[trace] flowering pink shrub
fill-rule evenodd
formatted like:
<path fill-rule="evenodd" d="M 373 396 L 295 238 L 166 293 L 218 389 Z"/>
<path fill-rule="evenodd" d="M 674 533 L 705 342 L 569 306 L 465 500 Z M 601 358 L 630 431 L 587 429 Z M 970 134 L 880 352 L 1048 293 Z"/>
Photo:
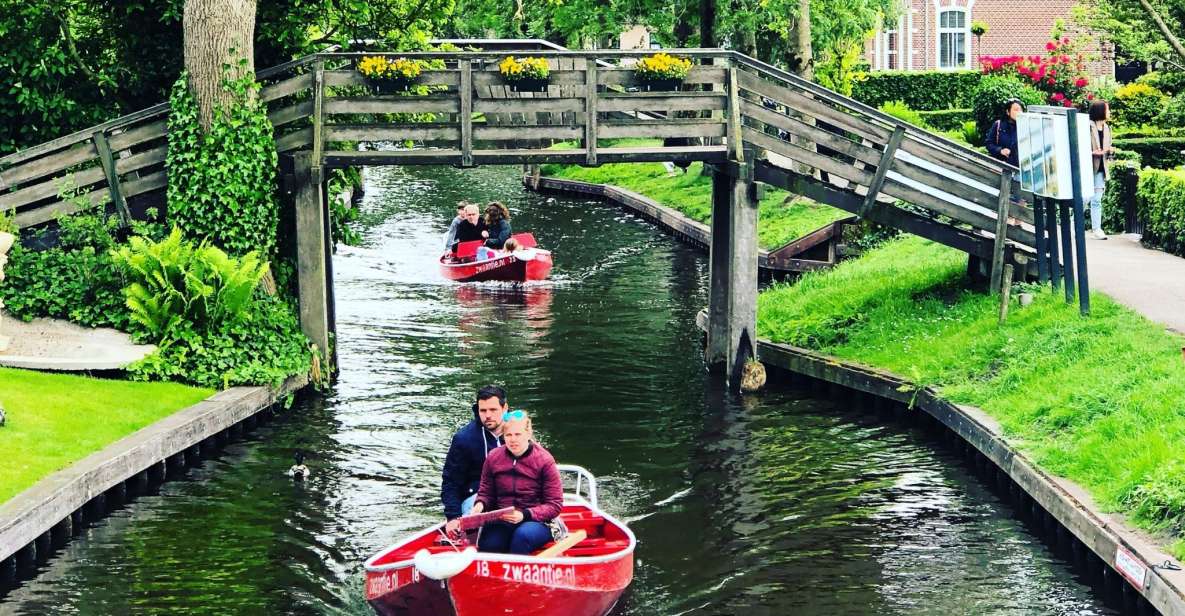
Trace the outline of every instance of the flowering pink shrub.
<path fill-rule="evenodd" d="M 1069 107 L 1086 107 L 1094 96 L 1085 91 L 1091 82 L 1086 72 L 1086 57 L 1068 37 L 1049 41 L 1046 45 L 1047 55 L 1015 56 L 985 56 L 980 59 L 981 69 L 986 74 L 1016 75 L 1046 94 L 1049 103 Z"/>

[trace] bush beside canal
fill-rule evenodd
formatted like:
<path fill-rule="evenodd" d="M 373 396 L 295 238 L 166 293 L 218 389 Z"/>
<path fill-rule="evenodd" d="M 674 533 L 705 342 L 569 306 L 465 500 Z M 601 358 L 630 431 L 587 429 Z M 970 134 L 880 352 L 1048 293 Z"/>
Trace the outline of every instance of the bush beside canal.
<path fill-rule="evenodd" d="M 4 502 L 49 475 L 152 423 L 213 394 L 212 390 L 169 383 L 140 383 L 0 368 L 0 385 L 7 422 L 0 430 L 0 460 L 4 460 L 4 472 L 0 473 L 0 502 Z"/>
<path fill-rule="evenodd" d="M 662 163 L 626 164 L 608 164 L 593 168 L 570 165 L 542 165 L 542 171 L 545 175 L 600 184 L 610 184 L 642 194 L 699 222 L 708 223 L 711 215 L 712 178 L 704 172 L 702 163 L 693 163 L 684 174 L 676 170 L 677 175 L 670 177 Z M 848 216 L 845 212 L 768 186 L 760 203 L 758 233 L 760 247 L 767 249 L 775 249 L 820 227 Z M 651 140 L 615 144 L 622 147 L 657 143 Z"/>
<path fill-rule="evenodd" d="M 998 298 L 967 290 L 964 254 L 913 236 L 899 238 L 829 271 L 806 274 L 797 283 L 777 285 L 760 294 L 758 328 L 760 337 L 801 346 L 897 373 L 921 385 L 935 387 L 950 401 L 977 406 L 999 420 L 1008 438 L 1047 470 L 1085 486 L 1104 508 L 1128 514 L 1139 526 L 1171 535 L 1169 548 L 1177 557 L 1185 556 L 1185 484 L 1181 479 L 1185 463 L 1185 368 L 1182 364 L 1182 339 L 1099 293 L 1092 294 L 1092 314 L 1085 319 L 1058 293 L 1021 285 L 1036 295 L 1032 306 L 1012 310 L 1005 325 L 997 326 Z"/>

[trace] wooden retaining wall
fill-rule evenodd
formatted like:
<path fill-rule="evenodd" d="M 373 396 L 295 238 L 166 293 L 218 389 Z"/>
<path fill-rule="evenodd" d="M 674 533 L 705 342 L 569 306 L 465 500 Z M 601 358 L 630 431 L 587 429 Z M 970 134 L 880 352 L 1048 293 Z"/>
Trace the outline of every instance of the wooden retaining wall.
<path fill-rule="evenodd" d="M 1105 513 L 1082 487 L 1068 480 L 1050 475 L 1005 441 L 999 423 L 979 408 L 951 403 L 929 388 L 920 388 L 898 375 L 801 348 L 759 340 L 755 355 L 763 363 L 813 381 L 818 393 L 843 396 L 854 392 L 874 397 L 899 417 L 909 414 L 935 422 L 957 440 L 956 446 L 977 470 L 988 469 L 986 474 L 1000 491 L 1020 493 L 1012 495 L 1019 513 L 1041 528 L 1047 540 L 1085 570 L 1092 583 L 1100 586 L 1108 598 L 1118 601 L 1124 614 L 1143 614 L 1150 608 L 1167 616 L 1185 616 L 1185 571 L 1164 567 L 1165 563 L 1180 565 L 1179 561 L 1159 547 L 1155 538 L 1128 525 L 1121 515 Z M 701 328 L 706 327 L 706 315 L 701 312 L 696 319 Z"/>
<path fill-rule="evenodd" d="M 290 377 L 277 391 L 267 387 L 236 387 L 225 390 L 156 422 L 41 480 L 37 484 L 0 505 L 0 588 L 35 571 L 36 565 L 45 562 L 87 523 L 104 517 L 111 507 L 116 507 L 188 466 L 192 466 L 271 415 L 274 404 L 308 384 L 307 376 Z"/>

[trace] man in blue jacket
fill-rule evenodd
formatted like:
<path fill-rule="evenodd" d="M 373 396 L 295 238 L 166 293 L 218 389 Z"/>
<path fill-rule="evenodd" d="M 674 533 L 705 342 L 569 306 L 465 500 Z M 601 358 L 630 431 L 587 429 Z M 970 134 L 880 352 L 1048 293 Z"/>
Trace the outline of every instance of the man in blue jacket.
<path fill-rule="evenodd" d="M 485 458 L 488 452 L 501 445 L 502 416 L 508 409 L 505 390 L 499 386 L 488 385 L 478 390 L 476 403 L 473 408 L 475 418 L 454 435 L 444 465 L 442 476 L 441 498 L 446 519 L 451 520 L 467 513 L 474 503 Z"/>

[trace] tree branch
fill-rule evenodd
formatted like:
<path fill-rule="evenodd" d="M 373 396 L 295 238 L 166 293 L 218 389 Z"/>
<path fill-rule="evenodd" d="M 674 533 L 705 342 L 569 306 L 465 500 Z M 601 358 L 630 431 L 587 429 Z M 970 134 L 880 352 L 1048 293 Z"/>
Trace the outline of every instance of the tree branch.
<path fill-rule="evenodd" d="M 1154 22 L 1165 39 L 1177 54 L 1183 59 L 1185 59 L 1185 47 L 1169 28 L 1157 11 L 1148 0 L 1139 0 L 1139 4 Z"/>
<path fill-rule="evenodd" d="M 98 75 L 84 63 L 76 47 L 69 20 L 69 7 L 63 7 L 63 12 L 54 11 L 54 15 L 59 21 L 61 25 L 60 29 L 66 43 L 68 55 L 72 59 L 79 69 L 98 85 L 102 85 Z"/>

